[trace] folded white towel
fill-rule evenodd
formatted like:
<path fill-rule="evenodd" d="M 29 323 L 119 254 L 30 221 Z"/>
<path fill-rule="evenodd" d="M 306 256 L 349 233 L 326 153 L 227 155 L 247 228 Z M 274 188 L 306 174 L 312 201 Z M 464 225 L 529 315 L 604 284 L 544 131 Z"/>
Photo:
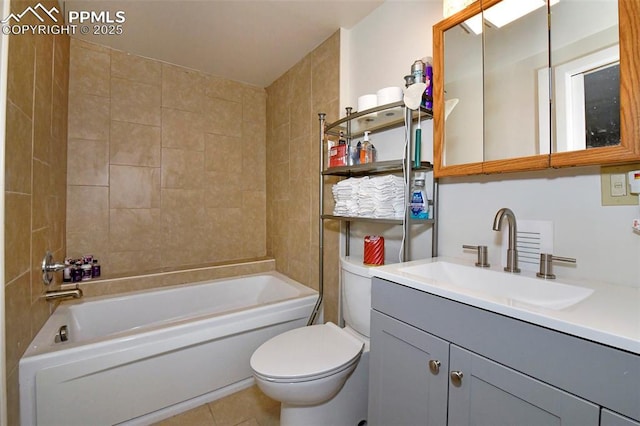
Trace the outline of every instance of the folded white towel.
<path fill-rule="evenodd" d="M 334 215 L 385 218 L 402 218 L 404 214 L 405 203 L 404 196 L 404 179 L 398 176 L 390 175 L 345 179 L 333 185 L 332 190 L 335 202 Z"/>

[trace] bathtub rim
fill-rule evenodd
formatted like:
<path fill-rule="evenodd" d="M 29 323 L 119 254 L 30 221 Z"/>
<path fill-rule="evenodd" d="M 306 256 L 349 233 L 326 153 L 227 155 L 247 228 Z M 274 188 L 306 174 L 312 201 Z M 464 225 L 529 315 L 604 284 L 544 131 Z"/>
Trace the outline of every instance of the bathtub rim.
<path fill-rule="evenodd" d="M 303 308 L 308 303 L 315 303 L 318 296 L 318 291 L 298 282 L 277 271 L 269 271 L 250 274 L 159 287 L 150 289 L 135 290 L 128 292 L 97 296 L 90 296 L 83 300 L 70 300 L 61 302 L 36 334 L 20 359 L 19 366 L 23 359 L 36 358 L 45 358 L 57 356 L 60 352 L 83 348 L 88 351 L 113 344 L 122 345 L 138 336 L 143 339 L 152 339 L 151 335 L 166 333 L 171 329 L 183 329 L 193 327 L 215 318 L 227 315 L 235 317 L 242 316 L 244 311 L 251 310 L 258 313 L 267 311 L 274 305 L 285 303 L 292 305 L 287 311 Z M 60 342 L 53 345 L 50 340 L 61 324 L 66 322 L 66 311 L 74 306 L 110 299 L 116 300 L 136 295 L 141 295 L 157 292 L 163 292 L 183 288 L 251 277 L 267 275 L 275 276 L 300 290 L 299 295 L 267 303 L 232 309 L 223 313 L 206 314 L 184 318 L 171 322 L 161 322 L 116 333 L 101 337 L 75 342 Z"/>
<path fill-rule="evenodd" d="M 223 281 L 233 280 L 257 276 L 270 275 L 275 276 L 303 291 L 310 291 L 317 295 L 318 291 L 301 283 L 276 270 L 268 270 L 266 271 L 227 276 L 218 278 L 200 280 L 181 283 L 162 285 L 154 287 L 104 294 L 83 296 L 81 299 L 69 299 L 61 301 L 56 308 L 56 310 L 61 306 L 68 306 L 103 300 L 103 299 L 122 298 L 135 295 L 162 291 Z M 102 283 L 108 284 L 115 281 L 124 281 L 132 279 L 131 277 L 118 278 L 101 281 L 89 282 L 86 284 L 80 282 L 78 286 L 82 289 L 84 285 L 94 285 L 98 286 Z M 147 278 L 167 276 L 163 273 L 143 275 L 134 278 Z M 185 271 L 178 271 L 176 272 L 171 272 L 168 274 L 179 274 Z M 202 268 L 203 270 L 208 268 Z"/>
<path fill-rule="evenodd" d="M 111 296 L 140 290 L 155 289 L 177 285 L 220 279 L 238 277 L 248 275 L 272 272 L 277 272 L 275 259 L 271 257 L 262 257 L 232 261 L 190 266 L 183 268 L 169 269 L 165 271 L 155 271 L 143 272 L 137 275 L 126 275 L 111 277 L 105 277 L 74 283 L 62 283 L 61 288 L 73 288 L 77 285 L 83 290 L 85 297 Z M 129 290 L 133 286 L 138 290 Z"/>

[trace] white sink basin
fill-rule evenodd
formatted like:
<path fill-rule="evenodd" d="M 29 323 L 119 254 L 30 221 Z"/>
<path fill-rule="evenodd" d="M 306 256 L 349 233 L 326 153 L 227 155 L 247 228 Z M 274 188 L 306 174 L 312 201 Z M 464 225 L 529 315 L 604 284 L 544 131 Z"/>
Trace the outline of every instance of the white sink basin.
<path fill-rule="evenodd" d="M 456 290 L 477 295 L 483 294 L 498 298 L 503 298 L 547 309 L 561 310 L 571 306 L 587 298 L 594 292 L 590 289 L 555 281 L 546 280 L 490 270 L 444 261 L 434 262 L 400 268 L 397 271 L 433 281 L 452 290 Z"/>

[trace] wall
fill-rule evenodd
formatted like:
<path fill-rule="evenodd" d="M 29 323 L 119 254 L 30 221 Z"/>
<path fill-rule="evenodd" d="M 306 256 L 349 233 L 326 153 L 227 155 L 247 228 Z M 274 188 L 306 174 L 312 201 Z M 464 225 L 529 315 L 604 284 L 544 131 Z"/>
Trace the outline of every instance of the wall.
<path fill-rule="evenodd" d="M 39 263 L 47 250 L 51 250 L 57 260 L 65 254 L 66 152 L 69 36 L 26 35 L 10 35 L 7 99 L 6 159 L 5 182 L 5 277 L 6 359 L 8 414 L 8 424 L 19 424 L 18 375 L 18 362 L 25 349 L 50 314 L 50 305 L 41 298 L 46 288 L 42 283 Z M 11 11 L 17 13 L 22 12 L 28 3 L 12 0 Z M 46 8 L 58 4 L 52 1 L 42 3 Z"/>
<path fill-rule="evenodd" d="M 72 39 L 71 44 L 68 156 L 67 255 L 73 257 L 91 253 L 101 261 L 103 276 L 127 275 L 266 256 L 266 194 L 265 175 L 266 95 L 264 89 L 235 82 L 172 65 Z"/>
<path fill-rule="evenodd" d="M 338 119 L 340 48 L 340 33 L 336 32 L 267 88 L 267 230 L 268 254 L 275 257 L 277 270 L 304 284 L 318 289 L 318 274 L 319 144 L 318 112 L 325 112 L 329 121 Z M 337 321 L 338 277 L 337 236 L 338 224 L 326 221 L 324 242 L 325 248 L 324 266 L 325 304 L 325 320 Z M 331 198 L 330 186 L 324 191 Z"/>
<path fill-rule="evenodd" d="M 387 0 L 350 30 L 343 30 L 342 55 L 341 61 L 346 64 L 341 71 L 341 100 L 340 115 L 345 116 L 344 108 L 348 106 L 357 107 L 357 97 L 371 93 L 375 94 L 379 89 L 391 86 L 404 86 L 404 76 L 410 74 L 411 66 L 415 60 L 432 55 L 432 25 L 442 18 L 442 2 L 438 0 Z"/>
<path fill-rule="evenodd" d="M 500 207 L 511 207 L 518 219 L 536 219 L 551 220 L 554 225 L 554 250 L 557 255 L 575 257 L 579 260 L 576 266 L 557 264 L 556 273 L 559 277 L 605 281 L 622 285 L 640 287 L 640 237 L 631 230 L 631 219 L 640 216 L 637 206 L 601 207 L 600 202 L 600 180 L 598 167 L 588 167 L 515 174 L 443 179 L 440 183 L 440 204 L 439 255 L 461 257 L 473 262 L 474 254 L 462 250 L 462 244 L 485 244 L 489 246 L 489 259 L 492 264 L 500 264 L 502 250 L 499 234 L 491 229 L 493 217 Z M 428 55 L 432 50 L 431 38 L 426 39 L 423 32 L 442 18 L 441 2 L 432 1 L 416 2 L 399 2 L 389 1 L 351 30 L 349 53 L 353 67 L 341 75 L 342 84 L 351 88 L 352 95 L 346 100 L 353 105 L 358 95 L 370 92 L 377 87 L 383 87 L 400 73 L 396 49 L 406 50 L 406 57 L 401 60 L 406 71 L 414 58 L 405 45 L 411 39 Z M 422 128 L 423 150 L 431 150 L 432 136 Z M 357 71 L 366 63 L 376 63 L 367 77 Z M 419 22 L 401 14 L 402 10 L 420 15 Z M 399 39 L 394 33 L 398 28 L 402 28 L 403 38 Z M 375 42 L 363 36 L 375 32 Z M 357 38 L 353 33 L 364 34 Z"/>

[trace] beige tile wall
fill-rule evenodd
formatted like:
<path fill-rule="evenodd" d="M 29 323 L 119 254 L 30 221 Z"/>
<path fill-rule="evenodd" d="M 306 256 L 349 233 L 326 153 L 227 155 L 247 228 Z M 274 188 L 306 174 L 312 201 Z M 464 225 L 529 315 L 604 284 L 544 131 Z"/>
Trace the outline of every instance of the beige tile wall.
<path fill-rule="evenodd" d="M 296 280 L 317 289 L 318 285 L 318 259 L 319 159 L 318 112 L 325 112 L 329 121 L 337 120 L 339 105 L 339 56 L 340 44 L 339 31 L 328 39 L 267 88 L 267 209 L 268 254 L 275 256 L 277 270 Z M 325 247 L 324 266 L 325 304 L 325 319 L 336 322 L 338 317 L 338 246 L 339 224 L 326 222 L 324 243 Z M 330 187 L 324 193 L 331 197 Z"/>
<path fill-rule="evenodd" d="M 9 54 L 6 147 L 5 190 L 5 270 L 6 359 L 8 400 L 8 425 L 19 425 L 18 374 L 18 362 L 28 345 L 50 314 L 50 305 L 40 297 L 47 289 L 42 283 L 39 264 L 46 251 L 51 249 L 56 259 L 64 258 L 65 248 L 66 146 L 69 45 L 69 36 L 37 35 L 24 34 L 9 36 Z M 37 3 L 11 0 L 11 12 L 18 13 Z M 54 1 L 41 1 L 48 8 L 59 5 Z"/>
<path fill-rule="evenodd" d="M 119 276 L 266 256 L 266 93 L 264 89 L 227 80 L 73 39 L 71 43 L 68 154 L 67 255 L 93 254 L 99 259 L 105 276 Z"/>

